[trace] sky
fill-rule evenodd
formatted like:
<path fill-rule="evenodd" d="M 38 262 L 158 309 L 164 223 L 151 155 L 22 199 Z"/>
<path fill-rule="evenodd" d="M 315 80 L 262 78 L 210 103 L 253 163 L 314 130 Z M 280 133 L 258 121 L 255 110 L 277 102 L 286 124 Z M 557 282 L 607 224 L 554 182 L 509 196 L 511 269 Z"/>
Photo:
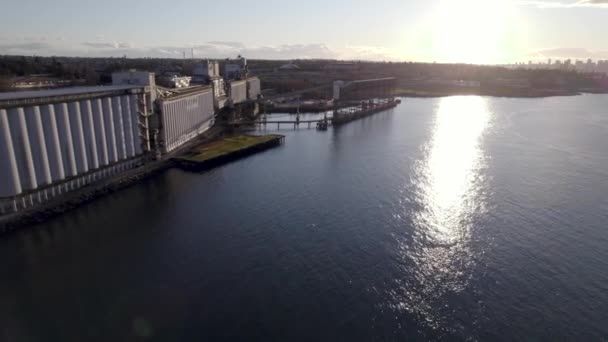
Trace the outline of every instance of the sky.
<path fill-rule="evenodd" d="M 209 1 L 205 0 L 52 0 L 5 0 L 0 11 L 0 54 L 19 55 L 163 57 L 181 58 L 186 51 L 186 57 L 205 58 L 227 58 L 240 54 L 253 59 L 274 59 L 325 58 L 349 60 L 452 62 L 496 64 L 553 59 L 608 59 L 608 0 L 544 0 L 540 1 L 496 0 L 315 0 L 298 1 L 258 0 Z"/>

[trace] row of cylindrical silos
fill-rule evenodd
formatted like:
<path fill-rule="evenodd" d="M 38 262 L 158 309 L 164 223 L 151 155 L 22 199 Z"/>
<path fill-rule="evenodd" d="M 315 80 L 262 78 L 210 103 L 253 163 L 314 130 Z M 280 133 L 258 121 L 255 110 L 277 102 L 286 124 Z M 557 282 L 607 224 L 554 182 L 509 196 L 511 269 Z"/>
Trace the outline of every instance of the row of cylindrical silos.
<path fill-rule="evenodd" d="M 138 104 L 137 94 L 126 94 L 120 95 L 84 98 L 71 101 L 59 101 L 51 99 L 46 103 L 31 105 L 24 104 L 0 110 L 0 197 L 13 197 L 25 192 L 36 190 L 92 172 L 142 154 L 142 140 L 139 133 Z"/>

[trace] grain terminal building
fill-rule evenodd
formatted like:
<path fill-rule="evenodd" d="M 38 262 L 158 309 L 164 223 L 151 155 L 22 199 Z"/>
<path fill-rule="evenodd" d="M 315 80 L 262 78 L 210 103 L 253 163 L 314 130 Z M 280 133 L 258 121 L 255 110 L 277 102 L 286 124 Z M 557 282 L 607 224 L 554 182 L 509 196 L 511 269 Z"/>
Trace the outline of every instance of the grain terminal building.
<path fill-rule="evenodd" d="M 175 151 L 204 132 L 212 126 L 218 109 L 216 95 L 228 93 L 227 100 L 221 102 L 222 106 L 255 101 L 259 94 L 259 78 L 229 82 L 227 92 L 212 89 L 214 85 L 194 87 L 178 92 L 163 94 L 155 84 L 154 74 L 145 72 L 113 73 L 113 86 L 80 87 L 33 91 L 0 93 L 0 215 L 28 209 L 67 193 L 104 180 L 143 165 L 162 155 Z"/>
<path fill-rule="evenodd" d="M 210 128 L 213 124 L 215 115 L 213 90 L 211 87 L 202 87 L 193 91 L 166 97 L 158 100 L 158 105 L 159 111 L 157 112 L 159 121 L 158 126 L 160 135 L 159 146 L 164 154 L 175 150 L 204 132 Z"/>

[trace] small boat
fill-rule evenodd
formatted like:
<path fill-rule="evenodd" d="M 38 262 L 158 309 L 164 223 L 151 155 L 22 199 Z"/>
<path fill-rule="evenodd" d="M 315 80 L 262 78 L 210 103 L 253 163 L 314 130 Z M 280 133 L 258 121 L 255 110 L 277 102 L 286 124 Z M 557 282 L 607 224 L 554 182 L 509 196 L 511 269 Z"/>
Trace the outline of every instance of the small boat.
<path fill-rule="evenodd" d="M 321 130 L 323 131 L 327 130 L 328 126 L 328 124 L 326 120 L 322 121 L 317 122 L 317 130 Z"/>

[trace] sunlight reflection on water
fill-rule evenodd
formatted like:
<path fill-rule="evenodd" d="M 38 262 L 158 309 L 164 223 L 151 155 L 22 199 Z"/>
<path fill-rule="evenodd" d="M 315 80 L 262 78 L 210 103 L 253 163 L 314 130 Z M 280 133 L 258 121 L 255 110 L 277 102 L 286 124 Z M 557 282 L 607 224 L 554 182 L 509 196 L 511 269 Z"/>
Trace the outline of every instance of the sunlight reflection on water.
<path fill-rule="evenodd" d="M 469 215 L 475 213 L 483 203 L 478 203 L 482 185 L 480 175 L 477 171 L 483 167 L 484 160 L 479 141 L 488 124 L 489 114 L 484 98 L 477 97 L 452 97 L 442 100 L 438 112 L 433 136 L 426 159 L 416 167 L 416 176 L 425 210 L 416 217 L 416 225 L 431 242 L 442 245 L 458 244 L 466 237 L 468 229 L 466 222 Z"/>
<path fill-rule="evenodd" d="M 397 280 L 399 287 L 392 295 L 393 303 L 397 308 L 415 313 L 431 325 L 437 327 L 441 326 L 441 315 L 432 310 L 443 296 L 449 293 L 456 293 L 464 289 L 470 279 L 477 257 L 471 250 L 471 230 L 474 218 L 484 212 L 484 184 L 483 169 L 486 164 L 480 140 L 490 124 L 491 115 L 485 99 L 480 97 L 449 97 L 441 100 L 436 113 L 432 137 L 424 149 L 423 158 L 416 163 L 413 177 L 407 187 L 406 195 L 414 197 L 413 201 L 417 208 L 410 216 L 409 220 L 414 226 L 413 236 L 406 238 L 397 238 L 400 258 L 407 261 L 403 269 L 407 276 Z"/>

